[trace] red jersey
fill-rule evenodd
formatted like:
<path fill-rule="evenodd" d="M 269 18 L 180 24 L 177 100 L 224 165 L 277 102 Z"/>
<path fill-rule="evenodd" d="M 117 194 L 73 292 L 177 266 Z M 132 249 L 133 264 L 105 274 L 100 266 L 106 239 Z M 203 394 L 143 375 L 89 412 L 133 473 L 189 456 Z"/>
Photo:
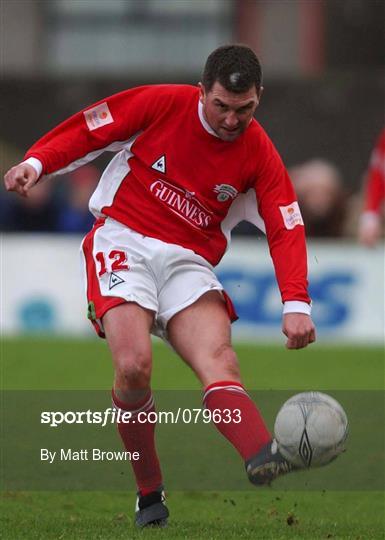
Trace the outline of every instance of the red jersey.
<path fill-rule="evenodd" d="M 382 206 L 385 199 L 385 128 L 383 130 L 372 153 L 367 174 L 365 195 L 364 212 L 374 212 L 378 214 L 381 212 Z"/>
<path fill-rule="evenodd" d="M 90 201 L 90 209 L 96 217 L 108 216 L 142 234 L 191 249 L 213 265 L 218 264 L 228 246 L 231 230 L 237 223 L 245 219 L 254 223 L 266 232 L 283 301 L 295 300 L 310 303 L 307 288 L 307 266 L 304 227 L 293 188 L 285 168 L 274 146 L 258 122 L 253 119 L 246 130 L 233 142 L 224 141 L 217 137 L 203 117 L 198 87 L 186 85 L 154 85 L 134 88 L 114 95 L 74 115 L 41 138 L 26 154 L 26 158 L 37 158 L 42 164 L 42 174 L 48 175 L 68 172 L 94 159 L 106 150 L 118 152 L 107 167 Z"/>

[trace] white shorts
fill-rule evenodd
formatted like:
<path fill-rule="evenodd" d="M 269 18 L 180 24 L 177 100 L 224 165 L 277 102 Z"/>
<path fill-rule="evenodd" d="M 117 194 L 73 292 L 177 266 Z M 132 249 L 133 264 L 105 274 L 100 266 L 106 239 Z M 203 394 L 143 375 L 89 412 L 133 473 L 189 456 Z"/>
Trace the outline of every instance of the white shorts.
<path fill-rule="evenodd" d="M 214 273 L 213 268 L 205 259 L 188 249 L 140 234 L 108 217 L 106 220 L 98 220 L 82 242 L 81 251 L 83 258 L 88 306 L 88 316 L 100 337 L 105 337 L 101 320 L 104 314 L 110 309 L 124 302 L 133 302 L 154 312 L 154 327 L 151 332 L 161 337 L 166 337 L 166 328 L 169 320 L 177 313 L 192 304 L 207 291 L 217 290 L 222 292 L 231 321 L 237 318 L 232 303 Z"/>

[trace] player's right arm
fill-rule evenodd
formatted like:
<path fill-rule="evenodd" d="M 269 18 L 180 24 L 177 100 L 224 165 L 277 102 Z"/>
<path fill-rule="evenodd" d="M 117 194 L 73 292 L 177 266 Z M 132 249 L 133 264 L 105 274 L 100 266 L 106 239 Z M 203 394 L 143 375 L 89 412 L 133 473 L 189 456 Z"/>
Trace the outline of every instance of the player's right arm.
<path fill-rule="evenodd" d="M 134 134 L 145 129 L 162 109 L 162 98 L 165 93 L 165 87 L 153 86 L 143 86 L 119 93 L 98 102 L 74 115 L 50 131 L 34 144 L 26 154 L 24 162 L 10 169 L 5 176 L 5 186 L 8 191 L 15 191 L 22 196 L 26 196 L 28 192 L 41 176 L 69 172 L 93 160 L 106 150 L 119 151 Z"/>
<path fill-rule="evenodd" d="M 34 167 L 26 163 L 22 163 L 11 168 L 6 174 L 4 178 L 5 187 L 7 191 L 14 191 L 20 195 L 26 197 L 30 189 L 34 186 L 38 179 L 38 173 Z"/>

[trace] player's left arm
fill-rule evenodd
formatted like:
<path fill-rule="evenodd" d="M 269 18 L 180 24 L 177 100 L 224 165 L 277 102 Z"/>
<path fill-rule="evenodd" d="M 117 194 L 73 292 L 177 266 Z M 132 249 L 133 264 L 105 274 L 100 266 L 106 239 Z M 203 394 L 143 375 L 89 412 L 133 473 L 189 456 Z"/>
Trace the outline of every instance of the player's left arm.
<path fill-rule="evenodd" d="M 315 327 L 311 317 L 311 300 L 308 293 L 307 266 L 307 256 L 304 225 L 293 187 L 282 161 L 270 140 L 266 137 L 262 139 L 259 155 L 264 155 L 264 161 L 259 163 L 257 179 L 254 186 L 257 198 L 259 211 L 265 223 L 268 243 L 283 304 L 283 324 L 282 329 L 287 338 L 286 346 L 290 349 L 300 349 L 315 341 Z"/>

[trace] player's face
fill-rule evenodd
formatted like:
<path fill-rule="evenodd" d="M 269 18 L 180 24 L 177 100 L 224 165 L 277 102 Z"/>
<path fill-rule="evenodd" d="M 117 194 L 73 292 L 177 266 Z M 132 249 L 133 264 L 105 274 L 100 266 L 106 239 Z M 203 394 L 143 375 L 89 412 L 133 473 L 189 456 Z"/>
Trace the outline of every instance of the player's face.
<path fill-rule="evenodd" d="M 240 136 L 248 126 L 259 103 L 262 91 L 262 87 L 258 92 L 254 86 L 245 92 L 241 93 L 235 93 L 227 91 L 219 82 L 215 82 L 210 91 L 208 93 L 200 82 L 200 99 L 203 105 L 203 113 L 209 125 L 222 140 L 231 142 Z"/>

